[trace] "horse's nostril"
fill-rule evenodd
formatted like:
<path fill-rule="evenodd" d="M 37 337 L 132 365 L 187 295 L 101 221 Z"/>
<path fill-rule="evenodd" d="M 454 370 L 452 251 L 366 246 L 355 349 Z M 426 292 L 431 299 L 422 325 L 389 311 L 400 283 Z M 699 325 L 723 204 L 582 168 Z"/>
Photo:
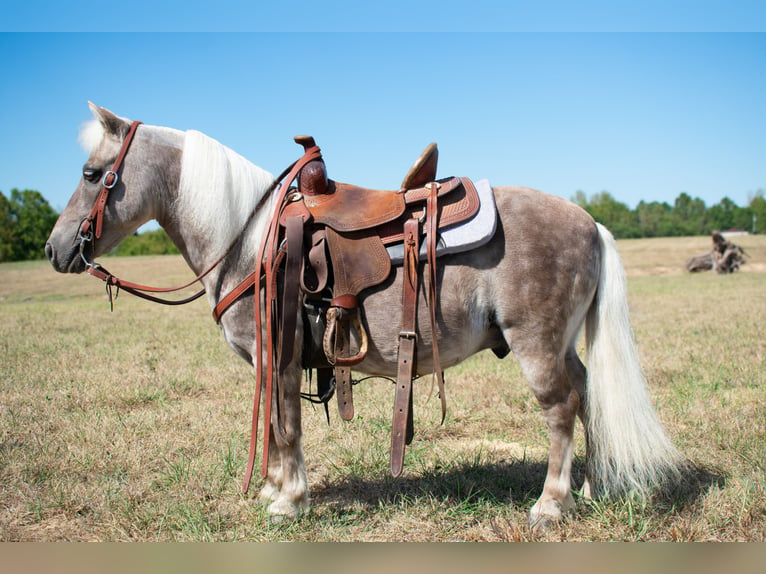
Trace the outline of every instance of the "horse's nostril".
<path fill-rule="evenodd" d="M 47 258 L 52 262 L 54 258 L 55 254 L 55 252 L 53 246 L 48 242 L 46 242 L 45 249 L 45 253 Z"/>

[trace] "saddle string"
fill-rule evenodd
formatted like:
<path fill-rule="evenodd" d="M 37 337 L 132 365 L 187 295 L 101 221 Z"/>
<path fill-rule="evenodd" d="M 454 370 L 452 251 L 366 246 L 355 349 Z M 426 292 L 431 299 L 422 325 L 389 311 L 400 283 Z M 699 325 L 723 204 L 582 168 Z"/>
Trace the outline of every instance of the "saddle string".
<path fill-rule="evenodd" d="M 436 252 L 438 219 L 438 206 L 437 199 L 439 187 L 439 183 L 433 182 L 428 185 L 430 189 L 426 209 L 427 214 L 426 223 L 428 240 L 427 245 L 427 261 L 429 269 L 429 281 L 428 302 L 432 339 L 432 350 L 434 365 L 434 375 L 432 382 L 430 397 L 433 390 L 433 380 L 436 379 L 438 386 L 442 412 L 441 423 L 442 425 L 446 417 L 446 398 L 443 371 L 441 367 L 439 352 L 436 335 L 436 316 L 437 280 Z"/>

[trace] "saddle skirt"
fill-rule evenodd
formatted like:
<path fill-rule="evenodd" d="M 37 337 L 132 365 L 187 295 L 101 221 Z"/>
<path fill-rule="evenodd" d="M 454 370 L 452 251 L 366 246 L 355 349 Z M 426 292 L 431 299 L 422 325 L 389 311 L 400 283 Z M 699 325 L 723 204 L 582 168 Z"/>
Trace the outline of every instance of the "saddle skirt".
<path fill-rule="evenodd" d="M 436 250 L 437 258 L 446 255 L 469 251 L 481 247 L 490 241 L 496 231 L 497 217 L 494 195 L 490 182 L 486 179 L 482 179 L 474 184 L 478 194 L 479 208 L 475 216 L 468 220 L 441 229 L 438 236 Z M 401 241 L 385 247 L 392 265 L 398 266 L 403 264 L 404 256 L 404 245 Z M 427 247 L 424 243 L 420 250 L 419 257 L 421 261 L 426 259 Z"/>

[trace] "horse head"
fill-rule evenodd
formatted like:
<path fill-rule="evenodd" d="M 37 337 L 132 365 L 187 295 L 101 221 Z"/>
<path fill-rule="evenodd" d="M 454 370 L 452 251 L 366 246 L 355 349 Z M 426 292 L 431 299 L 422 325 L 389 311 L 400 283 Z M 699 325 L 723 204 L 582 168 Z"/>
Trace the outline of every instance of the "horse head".
<path fill-rule="evenodd" d="M 88 102 L 95 118 L 83 127 L 79 141 L 90 153 L 83 167 L 81 180 L 66 207 L 60 215 L 46 244 L 45 251 L 54 269 L 60 272 L 82 273 L 94 258 L 111 250 L 146 222 L 161 217 L 160 193 L 178 185 L 178 170 L 169 170 L 167 165 L 178 165 L 179 161 L 168 162 L 168 154 L 174 154 L 176 161 L 180 156 L 182 143 L 168 141 L 169 134 L 163 128 L 160 138 L 155 132 L 159 129 L 148 126 L 137 129 L 127 154 L 126 138 L 131 130 L 132 122 Z M 103 206 L 94 221 L 95 205 L 101 198 Z M 120 166 L 116 166 L 115 161 L 121 152 L 125 154 Z"/>

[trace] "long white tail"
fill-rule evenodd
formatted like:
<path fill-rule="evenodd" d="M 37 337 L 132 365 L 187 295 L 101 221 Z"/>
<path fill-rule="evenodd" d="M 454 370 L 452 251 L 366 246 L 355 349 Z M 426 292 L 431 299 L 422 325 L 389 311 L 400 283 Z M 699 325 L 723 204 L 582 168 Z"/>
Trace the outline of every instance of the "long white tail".
<path fill-rule="evenodd" d="M 621 493 L 635 491 L 644 494 L 652 487 L 678 476 L 682 457 L 668 437 L 658 419 L 651 403 L 629 320 L 625 274 L 613 236 L 605 227 L 598 225 L 602 255 L 601 269 L 596 300 L 588 313 L 586 325 L 588 360 L 587 416 L 589 433 L 589 472 L 593 486 L 598 490 L 609 493 Z"/>

